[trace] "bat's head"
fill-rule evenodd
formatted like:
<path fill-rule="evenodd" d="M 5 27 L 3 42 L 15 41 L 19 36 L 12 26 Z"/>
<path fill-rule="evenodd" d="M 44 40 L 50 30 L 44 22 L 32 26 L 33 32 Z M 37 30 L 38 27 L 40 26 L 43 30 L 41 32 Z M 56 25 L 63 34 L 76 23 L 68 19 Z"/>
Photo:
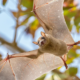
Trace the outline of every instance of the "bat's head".
<path fill-rule="evenodd" d="M 41 47 L 45 47 L 48 43 L 49 41 L 45 33 L 43 32 L 41 32 L 41 36 L 42 35 L 38 40 L 37 42 L 32 42 L 35 44 L 40 46 Z"/>

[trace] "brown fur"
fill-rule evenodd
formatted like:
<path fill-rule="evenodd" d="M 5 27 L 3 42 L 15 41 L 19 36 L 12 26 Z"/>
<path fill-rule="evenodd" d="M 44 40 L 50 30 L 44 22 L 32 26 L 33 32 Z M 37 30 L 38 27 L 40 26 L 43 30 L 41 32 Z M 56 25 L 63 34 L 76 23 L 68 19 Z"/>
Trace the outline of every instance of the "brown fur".
<path fill-rule="evenodd" d="M 43 52 L 44 54 L 44 52 L 53 54 L 57 56 L 61 56 L 67 53 L 68 52 L 66 43 L 60 40 L 59 40 L 48 34 L 45 34 L 44 38 L 45 38 L 45 42 L 43 43 L 45 44 L 41 45 L 41 41 L 44 41 L 44 40 L 40 38 L 44 36 L 43 35 L 39 38 L 37 42 L 40 48 L 39 47 L 39 51 Z"/>

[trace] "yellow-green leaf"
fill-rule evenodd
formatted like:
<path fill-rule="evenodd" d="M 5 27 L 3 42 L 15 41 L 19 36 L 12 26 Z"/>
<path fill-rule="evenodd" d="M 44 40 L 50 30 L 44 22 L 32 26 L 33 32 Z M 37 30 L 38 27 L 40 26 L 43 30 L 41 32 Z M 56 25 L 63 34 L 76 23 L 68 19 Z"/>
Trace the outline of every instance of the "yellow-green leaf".
<path fill-rule="evenodd" d="M 78 69 L 74 67 L 71 67 L 65 72 L 71 76 L 75 76 L 77 73 Z"/>
<path fill-rule="evenodd" d="M 2 3 L 4 6 L 6 4 L 7 0 L 3 0 Z"/>

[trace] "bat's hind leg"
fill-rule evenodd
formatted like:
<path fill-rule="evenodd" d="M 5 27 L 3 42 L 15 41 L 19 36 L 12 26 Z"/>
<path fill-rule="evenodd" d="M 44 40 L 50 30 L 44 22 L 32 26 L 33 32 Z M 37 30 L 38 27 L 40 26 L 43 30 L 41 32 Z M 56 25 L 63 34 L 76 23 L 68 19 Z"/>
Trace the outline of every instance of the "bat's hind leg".
<path fill-rule="evenodd" d="M 66 68 L 67 70 L 68 68 L 68 67 L 65 60 L 61 57 L 60 57 L 63 61 Z"/>

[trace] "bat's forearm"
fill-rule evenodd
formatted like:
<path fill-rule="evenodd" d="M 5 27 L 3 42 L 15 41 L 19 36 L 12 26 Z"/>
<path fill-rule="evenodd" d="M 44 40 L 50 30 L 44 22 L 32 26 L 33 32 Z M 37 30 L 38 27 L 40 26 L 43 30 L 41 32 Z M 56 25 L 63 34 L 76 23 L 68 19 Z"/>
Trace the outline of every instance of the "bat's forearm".
<path fill-rule="evenodd" d="M 37 8 L 36 7 L 34 3 L 33 10 L 34 13 L 38 19 L 42 24 L 42 25 L 44 29 L 45 30 L 49 30 L 47 31 L 52 30 L 52 27 L 46 25 L 43 21 L 38 15 L 36 11 L 36 9 L 39 9 Z M 44 25 L 45 26 L 43 26 L 43 25 Z"/>
<path fill-rule="evenodd" d="M 38 48 L 37 54 L 30 54 L 26 55 L 28 54 L 25 55 L 21 54 L 23 55 L 18 55 L 12 54 L 14 55 L 9 55 L 4 59 L 7 60 L 13 58 L 21 57 L 25 57 L 35 59 L 37 58 L 42 54 L 40 50 Z"/>
<path fill-rule="evenodd" d="M 35 54 L 31 55 L 8 55 L 7 58 L 8 59 L 20 57 L 26 57 L 30 58 L 34 59 L 32 58 L 37 58 L 37 55 L 33 55 Z"/>

